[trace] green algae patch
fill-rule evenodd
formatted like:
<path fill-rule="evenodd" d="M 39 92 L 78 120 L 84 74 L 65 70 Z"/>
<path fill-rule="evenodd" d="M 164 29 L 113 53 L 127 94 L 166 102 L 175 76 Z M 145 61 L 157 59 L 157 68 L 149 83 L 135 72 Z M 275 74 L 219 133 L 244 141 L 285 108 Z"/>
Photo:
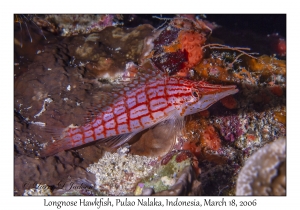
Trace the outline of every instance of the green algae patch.
<path fill-rule="evenodd" d="M 145 188 L 152 188 L 155 192 L 155 193 L 170 189 L 176 182 L 184 168 L 191 165 L 191 158 L 187 158 L 184 160 L 178 161 L 178 157 L 182 154 L 179 153 L 175 153 L 177 154 L 171 154 L 173 155 L 169 161 L 165 164 L 160 164 L 160 165 L 155 171 L 153 175 L 148 177 L 144 179 L 143 178 L 141 182 L 137 187 L 135 193 L 135 195 L 141 195 L 142 193 L 142 189 Z"/>

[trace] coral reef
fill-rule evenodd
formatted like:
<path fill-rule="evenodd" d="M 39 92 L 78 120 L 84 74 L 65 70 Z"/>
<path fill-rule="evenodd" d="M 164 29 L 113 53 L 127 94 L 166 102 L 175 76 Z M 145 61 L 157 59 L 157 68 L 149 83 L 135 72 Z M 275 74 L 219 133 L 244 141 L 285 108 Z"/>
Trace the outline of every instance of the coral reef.
<path fill-rule="evenodd" d="M 191 20 L 183 18 L 174 18 L 169 25 L 169 26 L 164 28 L 153 42 L 153 49 L 150 53 L 151 57 L 151 60 L 157 68 L 164 72 L 166 72 L 171 75 L 176 74 L 186 76 L 190 69 L 201 61 L 203 56 L 202 46 L 206 40 L 204 33 L 200 32 L 199 28 L 202 26 L 198 25 L 195 28 L 190 26 L 196 23 Z"/>
<path fill-rule="evenodd" d="M 286 44 L 284 38 L 279 35 L 262 36 L 258 34 L 229 30 L 193 16 L 178 16 L 167 21 L 161 20 L 159 27 L 155 29 L 153 24 L 139 24 L 135 27 L 119 27 L 120 19 L 126 23 L 131 22 L 118 15 L 40 15 L 29 18 L 40 27 L 28 22 L 28 32 L 19 28 L 20 22 L 15 21 L 14 88 L 14 149 L 15 161 L 14 187 L 15 195 L 188 195 L 286 195 L 285 158 L 285 140 L 276 138 L 286 135 Z M 40 151 L 64 128 L 70 125 L 83 125 L 105 100 L 114 100 L 106 96 L 111 90 L 120 86 L 121 80 L 133 77 L 141 67 L 155 72 L 156 68 L 167 73 L 172 77 L 186 77 L 195 81 L 205 81 L 213 84 L 236 85 L 239 91 L 236 95 L 227 97 L 211 106 L 208 110 L 186 117 L 184 129 L 181 136 L 176 136 L 174 145 L 174 136 L 169 135 L 167 125 L 156 126 L 137 135 L 124 147 L 117 151 L 97 142 L 83 147 L 61 152 L 53 156 L 41 159 Z M 64 37 L 59 37 L 52 35 L 58 33 Z M 248 46 L 253 49 L 243 48 L 239 46 Z"/>
<path fill-rule="evenodd" d="M 202 146 L 215 151 L 218 151 L 221 146 L 221 141 L 218 135 L 215 130 L 215 129 L 212 125 L 208 125 L 205 129 L 203 133 L 200 141 Z"/>
<path fill-rule="evenodd" d="M 53 15 L 49 14 L 44 16 L 35 16 L 33 19 L 34 22 L 42 28 L 50 31 L 53 33 L 57 33 L 62 36 L 72 36 L 80 34 L 87 34 L 100 31 L 109 26 L 121 25 L 121 22 L 122 16 L 114 15 L 107 15 L 103 14 L 99 15 L 89 14 L 90 15 L 84 14 L 75 14 Z"/>
<path fill-rule="evenodd" d="M 260 149 L 249 158 L 246 162 L 244 166 L 239 174 L 237 181 L 237 186 L 236 195 L 286 195 L 286 138 L 280 138 L 271 143 L 266 145 Z"/>
<path fill-rule="evenodd" d="M 269 76 L 273 74 L 276 75 L 283 75 L 283 77 L 286 73 L 286 61 L 282 60 L 278 60 L 277 58 L 268 56 L 267 55 L 263 55 L 256 59 L 249 59 L 248 64 L 251 71 L 258 72 L 263 76 Z"/>
<path fill-rule="evenodd" d="M 241 121 L 245 121 L 247 119 L 240 118 L 236 115 L 233 115 L 229 116 L 221 118 L 219 125 L 221 135 L 223 136 L 225 140 L 232 142 L 234 141 L 244 133 L 245 133 L 245 129 L 242 128 L 244 127 L 241 122 Z"/>

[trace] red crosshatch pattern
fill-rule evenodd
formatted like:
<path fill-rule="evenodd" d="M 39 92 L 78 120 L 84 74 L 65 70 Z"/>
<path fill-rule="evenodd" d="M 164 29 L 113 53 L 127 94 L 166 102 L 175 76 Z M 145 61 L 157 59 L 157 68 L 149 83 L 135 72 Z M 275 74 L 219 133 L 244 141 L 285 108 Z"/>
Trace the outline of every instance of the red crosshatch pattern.
<path fill-rule="evenodd" d="M 184 117 L 185 115 L 197 112 L 207 108 L 218 100 L 228 95 L 236 93 L 238 90 L 233 86 L 228 86 L 212 85 L 202 82 L 195 82 L 181 78 L 171 77 L 165 77 L 144 84 L 145 85 L 134 88 L 130 91 L 125 87 L 121 93 L 123 93 L 114 103 L 107 107 L 90 122 L 80 127 L 70 127 L 64 131 L 60 139 L 47 147 L 45 151 L 46 155 L 55 153 L 59 151 L 77 147 L 90 142 L 107 138 L 123 134 L 137 133 L 158 123 L 168 118 L 172 113 L 176 112 L 178 117 Z M 205 99 L 205 96 L 201 102 L 203 95 L 215 95 L 210 99 Z M 200 102 L 208 104 L 203 106 Z M 194 107 L 200 107 L 199 111 Z M 216 96 L 221 93 L 223 95 Z"/>

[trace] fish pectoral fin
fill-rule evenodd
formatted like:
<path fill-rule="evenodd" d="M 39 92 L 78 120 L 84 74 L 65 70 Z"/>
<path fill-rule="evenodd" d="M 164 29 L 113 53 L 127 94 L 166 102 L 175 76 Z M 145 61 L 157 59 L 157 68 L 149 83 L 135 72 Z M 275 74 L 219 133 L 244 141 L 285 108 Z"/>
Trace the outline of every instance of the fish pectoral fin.
<path fill-rule="evenodd" d="M 173 139 L 173 143 L 172 147 L 171 148 L 170 146 L 171 150 L 176 143 L 177 138 L 182 135 L 182 133 L 184 126 L 184 118 L 178 115 L 177 112 L 173 112 L 166 118 L 161 122 L 153 127 L 156 131 L 155 130 L 155 135 L 159 138 L 167 140 Z"/>
<path fill-rule="evenodd" d="M 100 143 L 104 145 L 102 146 L 108 147 L 115 148 L 120 146 L 124 144 L 130 140 L 133 136 L 137 134 L 137 132 L 132 132 L 134 133 L 123 134 L 115 136 L 113 136 L 106 138 L 100 139 L 99 142 L 102 142 Z"/>

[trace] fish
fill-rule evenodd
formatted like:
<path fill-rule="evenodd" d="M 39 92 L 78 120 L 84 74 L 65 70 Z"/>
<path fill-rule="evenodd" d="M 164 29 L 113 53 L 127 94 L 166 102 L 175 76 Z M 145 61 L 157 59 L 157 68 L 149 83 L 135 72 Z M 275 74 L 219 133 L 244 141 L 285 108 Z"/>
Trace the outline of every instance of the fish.
<path fill-rule="evenodd" d="M 169 129 L 169 133 L 173 133 L 180 132 L 183 126 L 184 117 L 207 109 L 212 105 L 221 99 L 229 95 L 236 94 L 238 90 L 235 85 L 218 85 L 212 84 L 202 81 L 193 81 L 185 78 L 177 77 L 172 77 L 164 75 L 152 76 L 156 74 L 145 74 L 138 72 L 134 79 L 127 84 L 111 93 L 115 98 L 82 126 L 74 126 L 72 125 L 53 135 L 54 141 L 46 145 L 40 156 L 48 156 L 53 155 L 61 151 L 75 148 L 94 141 L 99 141 L 110 147 L 118 147 L 126 143 L 136 134 L 144 130 L 163 123 L 171 125 Z"/>

